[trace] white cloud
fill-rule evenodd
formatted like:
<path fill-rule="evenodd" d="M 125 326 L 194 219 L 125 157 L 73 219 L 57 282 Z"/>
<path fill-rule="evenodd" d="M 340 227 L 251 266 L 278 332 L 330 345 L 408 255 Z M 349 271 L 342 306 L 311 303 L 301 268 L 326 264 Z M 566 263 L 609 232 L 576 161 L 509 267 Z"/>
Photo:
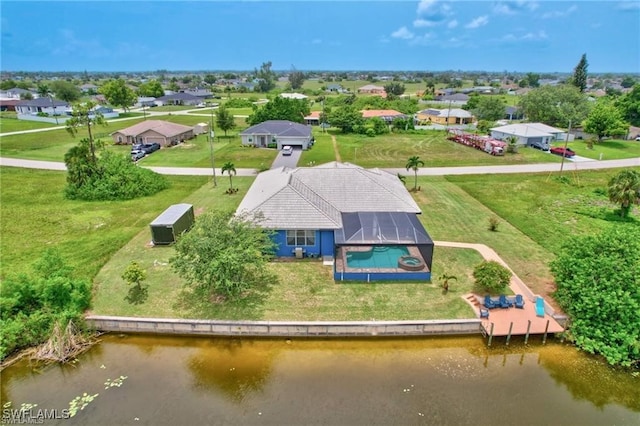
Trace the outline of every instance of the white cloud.
<path fill-rule="evenodd" d="M 489 21 L 487 16 L 483 15 L 478 17 L 474 19 L 466 25 L 465 24 L 465 28 L 473 29 L 478 28 L 487 24 L 488 24 Z"/>
<path fill-rule="evenodd" d="M 422 35 L 414 37 L 409 43 L 412 45 L 427 45 L 434 44 L 435 40 L 435 35 L 429 32 Z"/>
<path fill-rule="evenodd" d="M 518 14 L 525 11 L 535 11 L 539 6 L 539 2 L 533 1 L 517 0 L 519 1 L 502 1 L 495 4 L 493 8 L 493 12 L 497 14 L 513 15 Z"/>
<path fill-rule="evenodd" d="M 572 5 L 572 6 L 563 11 L 557 11 L 559 10 L 547 12 L 542 15 L 543 20 L 544 19 L 549 19 L 566 17 L 574 12 L 578 9 L 576 5 Z"/>
<path fill-rule="evenodd" d="M 391 37 L 395 38 L 406 39 L 410 39 L 414 38 L 414 34 L 405 27 L 407 26 L 403 26 L 391 34 Z"/>
<path fill-rule="evenodd" d="M 634 1 L 623 1 L 619 3 L 618 2 L 616 9 L 623 10 L 636 10 L 640 9 L 640 2 Z"/>
<path fill-rule="evenodd" d="M 504 35 L 501 40 L 505 42 L 509 42 L 532 41 L 537 41 L 544 40 L 548 38 L 547 34 L 542 30 L 536 32 L 531 32 L 520 35 L 516 35 L 511 33 Z"/>
<path fill-rule="evenodd" d="M 413 25 L 413 26 L 417 28 L 426 27 L 432 27 L 438 24 L 437 23 L 437 22 L 427 20 L 421 18 L 414 20 Z"/>
<path fill-rule="evenodd" d="M 452 29 L 457 27 L 458 25 L 458 21 L 454 19 L 455 20 L 450 21 L 447 25 L 448 28 Z"/>
<path fill-rule="evenodd" d="M 424 14 L 425 13 L 435 5 L 436 1 L 437 0 L 421 0 L 418 5 L 417 10 L 418 15 Z"/>

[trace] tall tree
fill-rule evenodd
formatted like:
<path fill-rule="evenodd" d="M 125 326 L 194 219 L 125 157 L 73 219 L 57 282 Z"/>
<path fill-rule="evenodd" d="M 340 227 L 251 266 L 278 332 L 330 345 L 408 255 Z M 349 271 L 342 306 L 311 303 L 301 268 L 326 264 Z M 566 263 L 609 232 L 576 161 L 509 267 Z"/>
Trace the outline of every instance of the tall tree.
<path fill-rule="evenodd" d="M 620 205 L 620 214 L 623 218 L 628 216 L 634 204 L 640 204 L 640 172 L 633 170 L 624 170 L 612 177 L 608 184 L 608 194 L 610 201 L 611 201 Z"/>
<path fill-rule="evenodd" d="M 579 62 L 574 69 L 573 75 L 571 79 L 571 84 L 578 88 L 582 94 L 585 90 L 587 85 L 587 73 L 588 65 L 586 53 L 581 56 L 581 58 Z"/>
<path fill-rule="evenodd" d="M 159 97 L 164 96 L 164 90 L 161 84 L 158 80 L 151 80 L 147 82 L 142 84 L 138 88 L 138 95 L 146 97 L 155 97 L 155 98 Z"/>
<path fill-rule="evenodd" d="M 213 295 L 229 299 L 243 298 L 264 290 L 278 279 L 265 267 L 273 255 L 275 247 L 268 231 L 257 225 L 258 219 L 234 216 L 232 212 L 211 211 L 200 215 L 192 229 L 178 240 L 175 246 L 175 255 L 170 261 L 171 267 L 185 280 L 186 284 L 200 300 L 211 300 Z"/>
<path fill-rule="evenodd" d="M 78 131 L 78 128 L 86 126 L 88 133 L 88 139 L 92 162 L 96 164 L 96 144 L 93 138 L 91 127 L 93 126 L 100 125 L 105 126 L 108 124 L 101 113 L 95 111 L 96 103 L 92 101 L 89 101 L 84 103 L 78 103 L 73 106 L 72 117 L 65 122 L 66 129 L 74 138 Z"/>
<path fill-rule="evenodd" d="M 553 126 L 559 126 L 566 127 L 569 121 L 573 123 L 579 123 L 587 117 L 590 107 L 587 97 L 583 94 L 575 87 L 571 85 L 560 85 L 556 86 L 547 85 L 532 90 L 520 98 L 520 106 L 527 119 L 532 122 L 541 122 Z"/>
<path fill-rule="evenodd" d="M 346 105 L 341 107 L 332 108 L 330 112 L 327 112 L 326 117 L 327 122 L 331 124 L 332 127 L 336 127 L 340 129 L 342 133 L 352 133 L 356 127 L 362 125 L 364 120 L 360 111 L 351 105 Z"/>
<path fill-rule="evenodd" d="M 407 171 L 412 170 L 414 171 L 414 186 L 413 190 L 416 191 L 417 189 L 417 173 L 420 167 L 424 166 L 425 163 L 418 157 L 420 156 L 411 156 L 408 160 L 405 167 Z"/>
<path fill-rule="evenodd" d="M 405 88 L 404 84 L 397 82 L 391 82 L 385 85 L 384 84 L 384 88 L 388 98 L 391 99 L 398 97 L 403 94 L 404 94 L 405 90 Z"/>
<path fill-rule="evenodd" d="M 493 96 L 481 96 L 478 100 L 476 107 L 472 111 L 478 120 L 496 121 L 503 118 L 505 115 L 505 105 L 502 98 Z"/>
<path fill-rule="evenodd" d="M 294 69 L 289 75 L 288 78 L 290 84 L 292 89 L 295 90 L 302 88 L 303 85 L 305 80 L 305 76 L 303 72 Z"/>
<path fill-rule="evenodd" d="M 46 97 L 50 95 L 51 91 L 49 86 L 45 83 L 39 83 L 37 86 L 37 92 L 40 97 Z"/>
<path fill-rule="evenodd" d="M 216 123 L 219 129 L 223 130 L 227 137 L 227 131 L 232 129 L 236 126 L 234 118 L 230 111 L 222 104 L 216 111 Z"/>
<path fill-rule="evenodd" d="M 259 70 L 255 70 L 254 73 L 257 80 L 257 86 L 260 92 L 264 93 L 268 92 L 276 87 L 276 76 L 275 72 L 271 70 L 272 63 L 269 61 L 262 64 Z"/>
<path fill-rule="evenodd" d="M 640 84 L 635 84 L 630 92 L 616 99 L 615 104 L 622 114 L 624 119 L 634 126 L 640 126 Z"/>
<path fill-rule="evenodd" d="M 614 105 L 611 101 L 605 98 L 601 98 L 597 102 L 595 106 L 590 112 L 583 124 L 585 132 L 597 135 L 599 142 L 606 136 L 621 135 L 626 135 L 628 128 L 628 124 L 624 122 L 622 115 L 619 110 Z"/>
<path fill-rule="evenodd" d="M 108 81 L 100 87 L 99 92 L 104 95 L 106 99 L 111 105 L 122 108 L 125 112 L 137 101 L 137 97 L 133 90 L 129 88 L 124 80 L 119 78 L 117 79 L 112 79 Z"/>
<path fill-rule="evenodd" d="M 557 288 L 555 298 L 571 319 L 570 334 L 578 347 L 590 353 L 602 354 L 609 363 L 629 366 L 640 363 L 640 230 L 636 227 L 614 226 L 601 233 L 569 237 L 550 266 L 555 278 Z"/>
<path fill-rule="evenodd" d="M 63 100 L 67 102 L 74 102 L 80 99 L 81 95 L 80 89 L 72 83 L 64 80 L 56 80 L 51 83 L 51 89 L 55 94 L 57 98 Z"/>
<path fill-rule="evenodd" d="M 252 114 L 247 119 L 247 124 L 254 125 L 269 120 L 287 120 L 300 123 L 304 122 L 304 117 L 310 113 L 309 102 L 305 99 L 294 99 L 284 98 L 280 96 L 276 96 L 264 105 L 259 107 L 255 106 Z"/>

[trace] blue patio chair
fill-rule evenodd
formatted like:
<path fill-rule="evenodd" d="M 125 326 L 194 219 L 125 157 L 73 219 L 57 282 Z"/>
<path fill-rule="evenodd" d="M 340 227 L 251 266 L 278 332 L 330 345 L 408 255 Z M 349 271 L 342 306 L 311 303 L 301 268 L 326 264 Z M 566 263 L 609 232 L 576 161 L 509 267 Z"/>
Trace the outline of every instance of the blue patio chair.
<path fill-rule="evenodd" d="M 506 295 L 503 294 L 499 296 L 499 306 L 502 308 L 509 308 L 514 305 L 513 304 L 509 299 L 507 299 Z"/>
<path fill-rule="evenodd" d="M 541 296 L 536 296 L 536 305 L 535 307 L 536 311 L 536 315 L 539 317 L 544 317 L 545 315 L 545 311 L 544 300 Z"/>
<path fill-rule="evenodd" d="M 498 306 L 494 300 L 493 301 L 489 295 L 485 295 L 484 300 L 484 304 L 485 308 L 490 309 L 492 309 L 498 307 Z"/>
<path fill-rule="evenodd" d="M 481 308 L 480 309 L 480 318 L 489 318 L 489 310 Z"/>
<path fill-rule="evenodd" d="M 519 309 L 523 309 L 524 307 L 525 302 L 522 295 L 521 294 L 517 294 L 515 298 L 515 307 Z"/>

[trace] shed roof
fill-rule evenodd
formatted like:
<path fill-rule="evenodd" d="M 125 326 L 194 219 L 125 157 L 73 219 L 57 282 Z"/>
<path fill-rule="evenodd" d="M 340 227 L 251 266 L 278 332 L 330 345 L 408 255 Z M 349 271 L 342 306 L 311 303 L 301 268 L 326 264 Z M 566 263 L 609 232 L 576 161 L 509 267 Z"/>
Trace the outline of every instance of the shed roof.
<path fill-rule="evenodd" d="M 169 207 L 155 219 L 151 222 L 150 226 L 160 226 L 173 225 L 178 220 L 186 213 L 194 207 L 190 204 L 183 203 L 179 204 L 176 204 Z"/>

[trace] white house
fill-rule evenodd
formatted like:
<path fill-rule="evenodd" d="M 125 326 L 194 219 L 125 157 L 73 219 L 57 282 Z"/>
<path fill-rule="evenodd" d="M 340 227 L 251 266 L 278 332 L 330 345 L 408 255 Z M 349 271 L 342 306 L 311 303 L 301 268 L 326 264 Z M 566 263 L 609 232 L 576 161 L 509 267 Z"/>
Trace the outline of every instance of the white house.
<path fill-rule="evenodd" d="M 240 133 L 242 144 L 246 146 L 265 147 L 269 147 L 269 145 L 276 144 L 277 149 L 281 150 L 283 146 L 299 146 L 304 150 L 308 149 L 313 143 L 311 127 L 306 125 L 285 120 L 269 120 L 262 123 L 252 126 Z"/>
<path fill-rule="evenodd" d="M 69 103 L 51 98 L 38 98 L 38 99 L 19 101 L 15 107 L 18 115 L 36 115 L 39 113 L 43 113 L 49 115 L 65 115 L 71 111 Z"/>
<path fill-rule="evenodd" d="M 279 95 L 283 98 L 292 99 L 306 99 L 309 97 L 308 96 L 298 93 L 282 93 Z"/>
<path fill-rule="evenodd" d="M 550 142 L 565 140 L 567 134 L 564 130 L 555 128 L 541 123 L 518 123 L 492 128 L 490 129 L 492 138 L 500 140 L 504 140 L 512 136 L 517 138 L 517 145 L 528 146 L 534 146 L 539 148 L 548 149 Z"/>

